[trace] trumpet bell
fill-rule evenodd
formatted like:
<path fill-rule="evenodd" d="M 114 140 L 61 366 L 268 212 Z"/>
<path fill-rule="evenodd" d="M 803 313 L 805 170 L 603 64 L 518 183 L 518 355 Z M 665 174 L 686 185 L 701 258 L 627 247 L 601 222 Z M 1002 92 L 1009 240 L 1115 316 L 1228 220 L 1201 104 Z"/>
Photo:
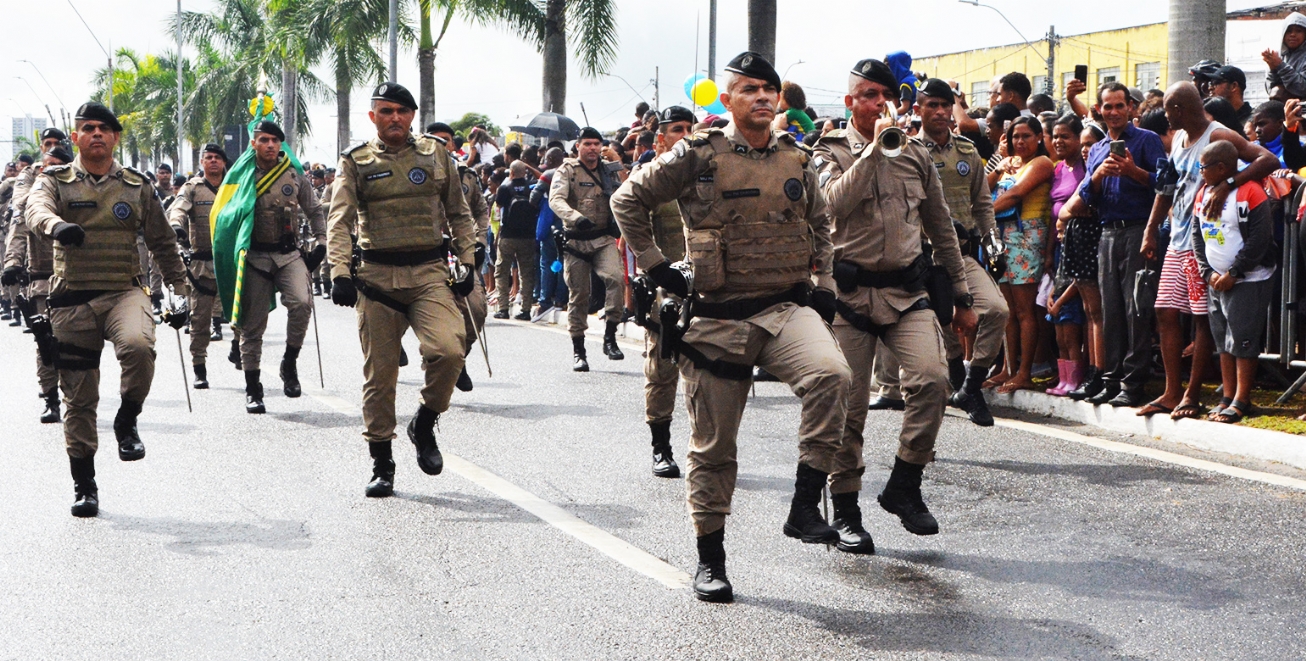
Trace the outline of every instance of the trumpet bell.
<path fill-rule="evenodd" d="M 876 144 L 879 150 L 888 158 L 894 158 L 900 155 L 907 142 L 908 138 L 907 134 L 902 130 L 896 127 L 888 127 L 881 131 L 876 140 Z"/>

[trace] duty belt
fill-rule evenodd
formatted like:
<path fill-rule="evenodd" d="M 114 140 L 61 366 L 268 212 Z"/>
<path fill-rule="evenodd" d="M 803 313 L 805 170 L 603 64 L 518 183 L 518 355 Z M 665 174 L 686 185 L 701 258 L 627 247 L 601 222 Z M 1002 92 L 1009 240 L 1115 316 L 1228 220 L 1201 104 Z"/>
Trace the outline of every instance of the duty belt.
<path fill-rule="evenodd" d="M 297 239 L 292 233 L 284 236 L 282 240 L 277 242 L 265 242 L 251 241 L 249 250 L 253 251 L 286 254 L 293 252 L 299 249 Z"/>
<path fill-rule="evenodd" d="M 217 289 L 211 289 L 201 284 L 195 276 L 187 269 L 185 272 L 188 279 L 194 289 L 201 294 L 207 296 L 217 296 L 218 294 Z M 255 270 L 258 274 L 263 275 L 262 273 Z"/>
<path fill-rule="evenodd" d="M 356 290 L 364 296 L 384 305 L 403 315 L 407 316 L 410 306 L 399 301 L 367 283 L 359 277 L 353 276 L 353 280 Z"/>
<path fill-rule="evenodd" d="M 196 260 L 207 261 L 211 261 L 214 259 L 212 250 L 206 251 L 195 251 L 191 252 L 191 258 Z"/>
<path fill-rule="evenodd" d="M 47 300 L 47 307 L 51 309 L 73 307 L 88 303 L 102 295 L 110 293 L 110 290 L 76 290 L 49 296 Z"/>
<path fill-rule="evenodd" d="M 611 231 L 611 227 L 605 227 L 603 228 L 597 228 L 590 230 L 564 230 L 564 234 L 568 240 L 575 240 L 580 241 L 597 239 L 606 236 L 612 236 Z"/>
<path fill-rule="evenodd" d="M 925 288 L 925 276 L 932 262 L 923 252 L 912 264 L 905 268 L 893 271 L 867 271 L 851 262 L 845 261 L 837 262 L 833 269 L 833 275 L 840 291 L 850 293 L 859 287 L 878 288 L 900 288 L 910 291 L 919 291 Z"/>
<path fill-rule="evenodd" d="M 447 246 L 415 251 L 399 251 L 361 250 L 361 261 L 390 266 L 415 266 L 447 260 L 448 256 Z"/>
<path fill-rule="evenodd" d="M 881 339 L 892 324 L 881 325 L 873 323 L 869 316 L 857 312 L 850 306 L 842 300 L 836 300 L 835 306 L 837 313 L 856 329 Z M 900 316 L 914 311 L 930 309 L 930 303 L 928 299 L 923 298 L 918 300 L 900 313 Z"/>
<path fill-rule="evenodd" d="M 48 280 L 53 274 L 49 272 L 30 272 L 29 275 L 29 281 L 34 282 Z"/>
<path fill-rule="evenodd" d="M 761 297 L 715 303 L 710 303 L 697 300 L 692 308 L 695 316 L 707 318 L 729 320 L 743 320 L 753 317 L 771 307 L 784 303 L 793 303 L 807 307 L 809 300 L 809 291 L 806 283 L 800 283 L 782 293 Z"/>

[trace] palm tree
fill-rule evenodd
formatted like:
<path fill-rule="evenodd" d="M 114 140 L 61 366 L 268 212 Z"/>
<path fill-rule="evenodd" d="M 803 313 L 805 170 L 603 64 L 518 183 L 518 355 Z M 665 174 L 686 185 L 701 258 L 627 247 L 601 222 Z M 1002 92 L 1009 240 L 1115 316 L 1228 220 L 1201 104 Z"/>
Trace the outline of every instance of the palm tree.
<path fill-rule="evenodd" d="M 333 74 L 337 116 L 337 146 L 342 152 L 350 141 L 350 94 L 355 86 L 379 83 L 385 80 L 386 69 L 378 48 L 386 33 L 388 8 L 388 0 L 313 0 L 305 4 L 296 19 L 313 60 L 325 59 Z M 411 29 L 401 22 L 401 37 L 411 37 Z"/>
<path fill-rule="evenodd" d="M 543 111 L 565 114 L 567 70 L 567 47 L 569 42 L 577 54 L 583 77 L 594 79 L 606 72 L 615 59 L 617 50 L 616 11 L 616 0 L 546 0 L 542 31 L 542 41 L 539 46 L 543 55 Z"/>

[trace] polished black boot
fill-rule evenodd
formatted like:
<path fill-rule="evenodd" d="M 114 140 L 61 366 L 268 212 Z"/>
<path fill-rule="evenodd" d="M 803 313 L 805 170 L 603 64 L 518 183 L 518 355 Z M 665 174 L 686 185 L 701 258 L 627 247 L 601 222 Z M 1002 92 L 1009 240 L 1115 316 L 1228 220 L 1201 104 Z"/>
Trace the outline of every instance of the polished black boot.
<path fill-rule="evenodd" d="M 784 525 L 783 530 L 786 536 L 799 539 L 805 543 L 838 543 L 840 534 L 827 524 L 819 509 L 819 504 L 829 475 L 803 463 L 799 463 L 797 469 L 794 494 L 788 519 Z"/>
<path fill-rule="evenodd" d="M 7 299 L 0 299 L 0 320 L 8 320 L 12 319 L 11 304 Z"/>
<path fill-rule="evenodd" d="M 438 421 L 438 414 L 421 405 L 407 427 L 408 436 L 416 448 L 417 462 L 422 471 L 429 475 L 437 475 L 441 473 L 443 466 L 443 459 L 437 444 L 434 429 L 435 425 Z"/>
<path fill-rule="evenodd" d="M 230 350 L 228 355 L 228 359 L 234 366 L 238 370 L 242 370 L 242 363 L 238 337 L 233 337 Z"/>
<path fill-rule="evenodd" d="M 76 517 L 94 517 L 98 515 L 98 489 L 94 479 L 95 475 L 94 455 L 83 458 L 69 457 L 71 474 L 74 479 L 76 501 L 71 507 L 71 514 Z"/>
<path fill-rule="evenodd" d="M 981 386 L 986 378 L 988 368 L 972 365 L 967 371 L 966 376 L 961 388 L 953 393 L 949 400 L 950 404 L 966 412 L 970 420 L 978 426 L 989 427 L 994 425 L 994 419 L 988 408 Z"/>
<path fill-rule="evenodd" d="M 40 395 L 45 401 L 46 407 L 40 417 L 40 422 L 47 424 L 57 423 L 61 421 L 60 397 L 57 388 L 53 388 L 48 391 Z"/>
<path fill-rule="evenodd" d="M 193 364 L 194 380 L 192 385 L 197 390 L 210 388 L 207 379 L 206 365 L 203 363 Z"/>
<path fill-rule="evenodd" d="M 586 358 L 585 339 L 582 335 L 581 337 L 572 337 L 574 358 L 573 371 L 578 372 L 589 372 L 589 366 Z"/>
<path fill-rule="evenodd" d="M 18 327 L 22 325 L 22 312 L 21 308 L 15 307 L 12 312 L 12 319 L 8 326 L 12 327 Z"/>
<path fill-rule="evenodd" d="M 884 510 L 899 517 L 905 529 L 916 535 L 933 535 L 939 532 L 938 523 L 923 501 L 920 487 L 924 466 L 910 463 L 896 457 L 894 467 L 882 493 L 878 497 L 878 502 Z"/>
<path fill-rule="evenodd" d="M 1092 404 L 1097 405 L 1105 404 L 1116 398 L 1121 392 L 1121 384 L 1119 381 L 1107 380 L 1104 379 L 1102 388 L 1098 393 L 1083 400 Z"/>
<path fill-rule="evenodd" d="M 723 544 L 724 538 L 724 528 L 696 538 L 699 559 L 692 585 L 696 598 L 702 601 L 717 603 L 729 603 L 733 601 L 733 590 L 726 573 L 725 565 L 726 557 Z"/>
<path fill-rule="evenodd" d="M 263 399 L 264 393 L 260 380 L 261 370 L 244 371 L 246 383 L 246 412 L 252 414 L 262 414 L 266 411 Z"/>
<path fill-rule="evenodd" d="M 137 418 L 142 409 L 142 403 L 124 399 L 121 404 L 114 421 L 113 428 L 119 447 L 118 453 L 121 461 L 135 461 L 145 458 L 145 449 L 137 431 Z"/>
<path fill-rule="evenodd" d="M 872 537 L 863 527 L 861 512 L 858 502 L 858 492 L 853 492 L 831 495 L 834 513 L 832 525 L 839 534 L 838 549 L 846 553 L 872 555 L 876 552 Z"/>
<path fill-rule="evenodd" d="M 618 324 L 618 322 L 609 322 L 606 323 L 606 328 L 603 343 L 603 353 L 611 360 L 624 360 L 624 355 L 618 346 L 615 335 Z"/>
<path fill-rule="evenodd" d="M 462 392 L 468 392 L 472 391 L 474 385 L 465 367 L 464 366 L 455 384 L 457 389 Z"/>
<path fill-rule="evenodd" d="M 210 337 L 210 341 L 221 341 L 223 337 L 221 321 L 222 321 L 220 317 L 212 317 L 212 329 Z"/>
<path fill-rule="evenodd" d="M 380 498 L 392 496 L 394 483 L 395 469 L 395 464 L 392 457 L 392 445 L 390 441 L 369 442 L 369 451 L 374 463 L 372 479 L 365 488 L 365 496 L 373 498 Z"/>
<path fill-rule="evenodd" d="M 1082 381 L 1079 387 L 1066 393 L 1066 396 L 1075 401 L 1082 401 L 1095 396 L 1101 392 L 1105 386 L 1102 373 L 1094 366 L 1090 365 L 1086 370 Z"/>
<path fill-rule="evenodd" d="M 332 280 L 324 280 L 322 284 L 322 299 L 330 300 L 332 288 Z"/>
<path fill-rule="evenodd" d="M 951 388 L 954 393 L 960 390 L 968 374 L 964 359 L 961 357 L 947 360 L 948 370 L 948 378 Z"/>
<path fill-rule="evenodd" d="M 409 359 L 405 349 L 404 351 L 401 345 L 401 350 L 399 360 L 399 366 L 402 367 L 409 365 Z"/>
<path fill-rule="evenodd" d="M 888 398 L 881 396 L 876 396 L 869 401 L 868 410 L 874 411 L 879 410 L 905 411 L 905 400 Z"/>
<path fill-rule="evenodd" d="M 296 398 L 300 396 L 302 391 L 297 372 L 297 358 L 300 352 L 300 347 L 287 346 L 283 359 L 280 365 L 280 376 L 283 381 L 283 392 L 287 398 Z"/>
<path fill-rule="evenodd" d="M 666 478 L 679 478 L 680 470 L 673 457 L 670 439 L 670 421 L 648 422 L 652 438 L 653 461 L 652 470 L 654 476 Z"/>

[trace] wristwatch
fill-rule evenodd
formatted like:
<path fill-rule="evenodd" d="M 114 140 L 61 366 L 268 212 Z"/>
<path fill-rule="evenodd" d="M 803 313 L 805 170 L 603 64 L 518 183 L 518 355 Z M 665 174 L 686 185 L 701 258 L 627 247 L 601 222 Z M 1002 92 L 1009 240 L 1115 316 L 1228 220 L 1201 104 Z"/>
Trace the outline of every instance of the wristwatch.
<path fill-rule="evenodd" d="M 1231 190 L 1236 190 L 1238 186 L 1237 185 L 1234 177 L 1232 176 L 1225 180 L 1225 181 L 1229 186 Z"/>
<path fill-rule="evenodd" d="M 968 293 L 954 296 L 954 306 L 958 308 L 967 309 L 972 308 L 974 300 L 972 295 Z"/>

